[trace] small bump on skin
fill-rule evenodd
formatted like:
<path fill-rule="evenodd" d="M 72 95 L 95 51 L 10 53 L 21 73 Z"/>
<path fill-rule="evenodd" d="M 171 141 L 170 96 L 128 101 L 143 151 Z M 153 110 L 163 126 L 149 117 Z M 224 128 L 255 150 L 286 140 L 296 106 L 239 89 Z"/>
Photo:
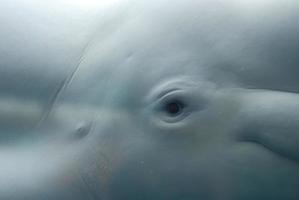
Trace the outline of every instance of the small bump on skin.
<path fill-rule="evenodd" d="M 75 134 L 73 136 L 74 139 L 81 139 L 87 136 L 90 132 L 92 125 L 91 123 L 81 122 L 83 123 L 79 123 L 76 128 L 75 130 Z"/>

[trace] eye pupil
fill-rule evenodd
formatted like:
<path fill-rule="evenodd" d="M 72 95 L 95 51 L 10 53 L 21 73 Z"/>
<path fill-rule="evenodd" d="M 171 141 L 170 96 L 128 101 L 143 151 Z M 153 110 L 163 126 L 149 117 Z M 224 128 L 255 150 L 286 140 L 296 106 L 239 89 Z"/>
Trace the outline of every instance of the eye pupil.
<path fill-rule="evenodd" d="M 165 108 L 168 113 L 172 115 L 175 115 L 180 113 L 183 107 L 182 103 L 178 102 L 171 102 L 167 104 L 166 103 L 166 108 Z"/>

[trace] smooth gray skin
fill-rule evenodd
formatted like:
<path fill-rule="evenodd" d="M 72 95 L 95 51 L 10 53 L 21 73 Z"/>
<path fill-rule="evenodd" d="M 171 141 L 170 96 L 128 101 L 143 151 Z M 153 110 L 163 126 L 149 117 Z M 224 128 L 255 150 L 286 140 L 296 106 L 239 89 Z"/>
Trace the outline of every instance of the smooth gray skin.
<path fill-rule="evenodd" d="M 299 198 L 299 78 L 299 28 L 298 24 L 299 4 L 294 0 L 276 1 L 264 0 L 256 1 L 242 0 L 236 1 L 196 0 L 176 1 L 172 0 L 126 1 L 103 6 L 104 2 L 92 2 L 88 5 L 82 1 L 39 1 L 1 0 L 0 63 L 1 110 L 0 189 L 0 199 L 11 200 L 103 199 L 108 200 L 199 200 L 230 200 L 275 199 L 294 200 Z M 180 115 L 171 117 L 163 108 L 164 103 L 174 101 L 183 101 L 185 106 Z"/>

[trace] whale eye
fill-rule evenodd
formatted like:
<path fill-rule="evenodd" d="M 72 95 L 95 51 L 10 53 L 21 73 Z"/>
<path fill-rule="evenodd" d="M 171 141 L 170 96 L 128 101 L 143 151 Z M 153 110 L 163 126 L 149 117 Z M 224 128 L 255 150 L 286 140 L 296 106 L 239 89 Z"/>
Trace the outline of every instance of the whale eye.
<path fill-rule="evenodd" d="M 178 100 L 171 100 L 173 101 L 166 102 L 164 106 L 164 111 L 170 116 L 176 116 L 182 113 L 184 109 L 185 106 L 184 103 Z"/>
<path fill-rule="evenodd" d="M 157 107 L 157 113 L 159 118 L 163 121 L 169 123 L 174 123 L 182 120 L 190 113 L 191 109 L 189 104 L 186 98 L 182 94 L 178 94 L 172 93 L 166 95 L 159 100 L 156 109 Z"/>
<path fill-rule="evenodd" d="M 209 83 L 203 82 L 198 82 L 189 77 L 177 78 L 159 84 L 150 91 L 148 95 L 146 95 L 144 99 L 145 107 L 144 106 L 145 115 L 149 116 L 150 122 L 161 127 L 176 127 L 186 125 L 194 120 L 194 116 L 198 115 L 205 109 L 209 102 L 210 95 L 210 91 L 214 91 L 214 86 Z"/>

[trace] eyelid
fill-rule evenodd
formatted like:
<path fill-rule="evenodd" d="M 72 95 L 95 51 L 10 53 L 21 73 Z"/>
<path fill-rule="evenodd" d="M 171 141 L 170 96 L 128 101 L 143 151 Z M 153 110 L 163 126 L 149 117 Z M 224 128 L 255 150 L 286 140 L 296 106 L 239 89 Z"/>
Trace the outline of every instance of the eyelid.
<path fill-rule="evenodd" d="M 182 90 L 188 92 L 192 91 L 191 92 L 195 90 L 200 91 L 200 96 L 206 96 L 205 93 L 213 91 L 218 87 L 213 83 L 209 81 L 205 80 L 197 76 L 187 76 L 183 75 L 178 77 L 173 78 L 169 78 L 168 80 L 160 82 L 157 83 L 156 87 L 152 88 L 142 101 L 147 105 L 151 104 L 153 102 L 169 93 L 171 93 L 174 91 L 178 91 Z"/>
<path fill-rule="evenodd" d="M 165 84 L 160 87 L 153 89 L 145 98 L 145 103 L 148 104 L 152 104 L 152 102 L 155 102 L 159 100 L 160 99 L 165 98 L 165 97 L 174 93 L 188 92 L 189 91 L 195 88 L 196 86 L 195 84 L 187 83 L 176 82 L 176 83 L 169 84 Z"/>
<path fill-rule="evenodd" d="M 166 91 L 160 95 L 159 96 L 156 100 L 156 102 L 163 102 L 167 101 L 172 98 L 175 99 L 175 98 L 183 100 L 185 99 L 184 95 L 187 93 L 181 89 L 174 89 L 172 90 Z"/>
<path fill-rule="evenodd" d="M 171 88 L 167 90 L 165 90 L 161 93 L 158 95 L 157 95 L 156 99 L 160 99 L 174 92 L 181 91 L 183 90 L 180 88 Z"/>

